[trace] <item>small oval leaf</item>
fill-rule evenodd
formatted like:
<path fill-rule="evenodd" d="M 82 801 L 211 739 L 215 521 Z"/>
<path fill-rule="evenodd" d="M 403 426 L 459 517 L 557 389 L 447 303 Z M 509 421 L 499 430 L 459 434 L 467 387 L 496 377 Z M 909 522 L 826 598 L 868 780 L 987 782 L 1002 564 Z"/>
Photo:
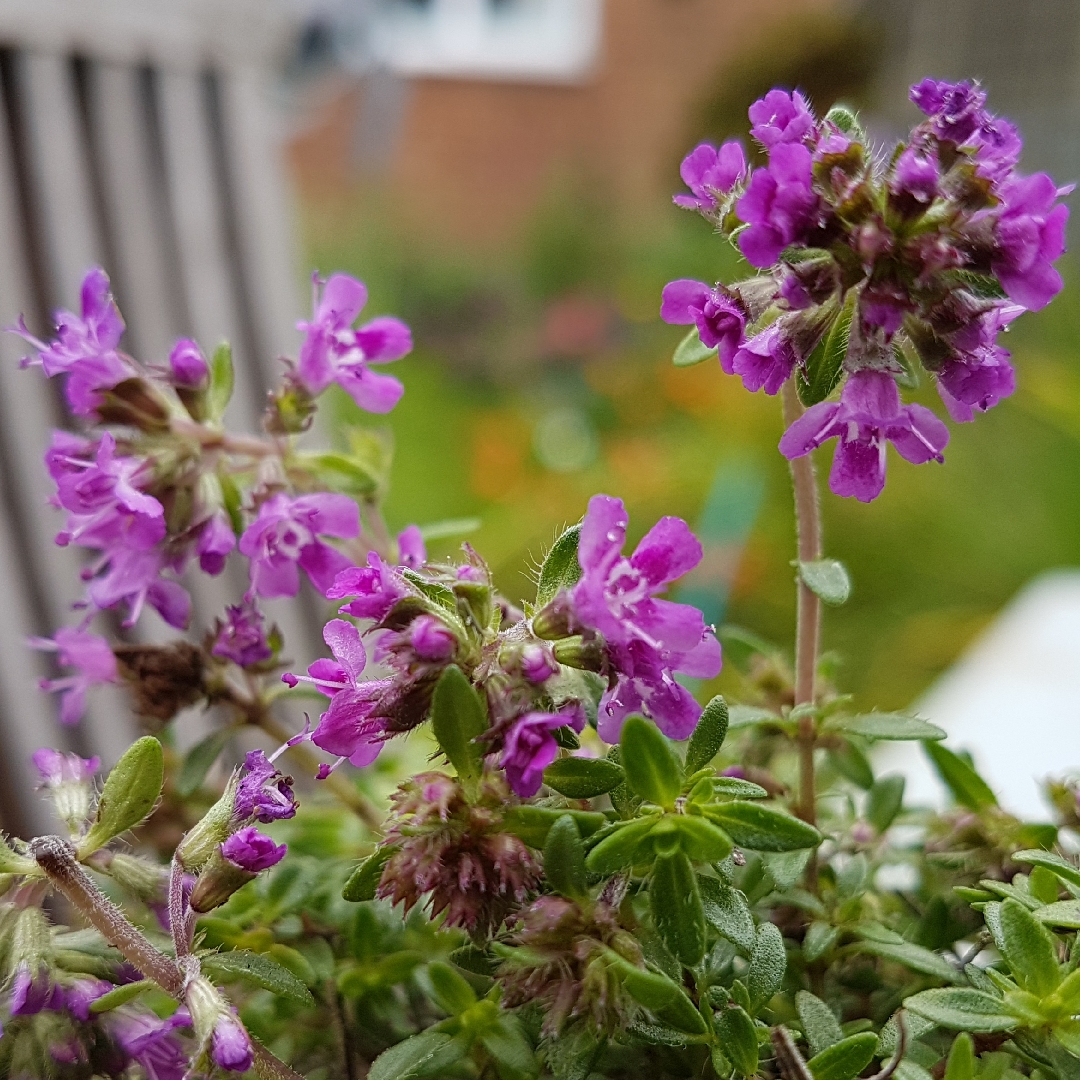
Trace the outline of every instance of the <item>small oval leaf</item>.
<path fill-rule="evenodd" d="M 798 561 L 799 577 L 806 586 L 823 601 L 832 606 L 840 606 L 849 599 L 851 591 L 851 582 L 847 571 L 843 564 L 833 559 L 825 558 L 813 561 Z"/>
<path fill-rule="evenodd" d="M 655 861 L 649 887 L 649 897 L 654 924 L 664 944 L 674 957 L 687 967 L 695 967 L 704 957 L 706 942 L 706 922 L 696 877 L 689 857 L 680 850 L 671 856 L 659 856 Z"/>
<path fill-rule="evenodd" d="M 783 852 L 815 847 L 821 842 L 821 834 L 812 826 L 793 816 L 763 805 L 740 801 L 717 803 L 703 808 L 703 813 L 727 832 L 738 846 L 768 852 Z"/>
<path fill-rule="evenodd" d="M 578 829 L 571 815 L 567 812 L 549 830 L 543 850 L 544 873 L 552 888 L 567 899 L 578 899 L 586 896 L 587 880 L 584 846 Z"/>
<path fill-rule="evenodd" d="M 686 754 L 686 773 L 692 774 L 709 765 L 721 748 L 727 733 L 729 724 L 729 716 L 727 704 L 722 696 L 717 695 L 706 705 L 688 742 Z"/>
<path fill-rule="evenodd" d="M 162 746 L 155 737 L 145 735 L 130 746 L 108 776 L 98 803 L 95 823 L 78 844 L 78 858 L 84 859 L 116 837 L 137 825 L 149 815 L 161 793 L 164 776 L 164 764 Z"/>
<path fill-rule="evenodd" d="M 691 328 L 680 342 L 674 353 L 672 363 L 677 367 L 686 367 L 693 366 L 706 360 L 717 356 L 717 348 L 705 346 L 701 341 L 696 326 Z"/>
<path fill-rule="evenodd" d="M 442 750 L 467 788 L 479 780 L 483 757 L 483 749 L 475 740 L 488 729 L 488 721 L 484 703 L 463 672 L 455 665 L 449 665 L 442 674 L 435 688 L 431 707 L 432 729 Z"/>
<path fill-rule="evenodd" d="M 569 799 L 591 798 L 610 792 L 626 780 L 624 772 L 620 766 L 608 760 L 573 757 L 566 757 L 556 761 L 544 771 L 544 783 Z"/>
<path fill-rule="evenodd" d="M 872 1032 L 863 1032 L 846 1038 L 822 1051 L 807 1062 L 807 1067 L 815 1080 L 852 1080 L 862 1072 L 872 1059 L 877 1048 L 878 1036 Z"/>
<path fill-rule="evenodd" d="M 227 982 L 242 980 L 250 982 L 279 996 L 303 1005 L 314 1005 L 314 1000 L 308 988 L 288 969 L 263 954 L 247 950 L 238 950 L 230 952 L 206 954 L 200 958 L 203 971 L 216 981 Z"/>
<path fill-rule="evenodd" d="M 644 799 L 668 809 L 673 807 L 682 787 L 682 769 L 672 747 L 656 726 L 640 716 L 632 715 L 624 723 L 620 738 L 620 760 L 631 788 Z"/>
<path fill-rule="evenodd" d="M 904 1005 L 906 1009 L 940 1026 L 955 1030 L 973 1032 L 990 1032 L 1011 1030 L 1020 1024 L 1017 1018 L 1006 1013 L 1001 1000 L 979 990 L 958 987 L 926 990 L 906 999 Z"/>
<path fill-rule="evenodd" d="M 920 718 L 903 713 L 880 713 L 876 712 L 853 717 L 846 717 L 830 722 L 827 726 L 831 729 L 839 730 L 846 734 L 855 734 L 871 740 L 914 741 L 940 740 L 946 737 L 946 733 L 939 727 Z"/>

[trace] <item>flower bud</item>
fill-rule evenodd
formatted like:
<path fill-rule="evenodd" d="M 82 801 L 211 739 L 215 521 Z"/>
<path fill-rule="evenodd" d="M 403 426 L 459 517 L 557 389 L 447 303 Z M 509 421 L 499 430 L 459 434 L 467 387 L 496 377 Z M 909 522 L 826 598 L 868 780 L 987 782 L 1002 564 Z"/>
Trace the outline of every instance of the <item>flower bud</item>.
<path fill-rule="evenodd" d="M 94 855 L 95 861 L 102 856 L 102 869 L 125 890 L 144 901 L 160 902 L 164 900 L 168 887 L 168 872 L 165 868 L 133 855 L 103 849 Z"/>
<path fill-rule="evenodd" d="M 169 363 L 174 384 L 179 388 L 198 390 L 205 388 L 209 381 L 210 373 L 208 364 L 198 344 L 190 339 L 180 339 L 175 344 L 169 356 Z"/>
<path fill-rule="evenodd" d="M 285 856 L 287 845 L 276 845 L 272 839 L 250 826 L 236 832 L 221 845 L 203 869 L 192 892 L 190 903 L 193 910 L 204 913 L 224 903 L 236 891 L 262 871 L 275 865 Z"/>
<path fill-rule="evenodd" d="M 597 638 L 587 639 L 579 637 L 565 638 L 554 643 L 552 651 L 556 660 L 561 664 L 579 669 L 599 672 L 602 668 L 603 660 L 603 646 Z"/>
<path fill-rule="evenodd" d="M 223 997 L 210 981 L 200 976 L 189 983 L 185 992 L 186 1003 L 196 1035 L 203 1046 L 209 1048 L 211 1058 L 216 1066 L 227 1071 L 244 1072 L 252 1066 L 253 1054 L 250 1039 L 245 1029 Z"/>
<path fill-rule="evenodd" d="M 101 763 L 98 757 L 84 759 L 74 753 L 66 753 L 49 748 L 41 748 L 32 754 L 32 760 L 42 779 L 41 788 L 47 790 L 58 815 L 73 834 L 81 832 L 91 813 L 93 775 Z"/>
<path fill-rule="evenodd" d="M 535 636 L 544 640 L 556 640 L 568 637 L 576 633 L 578 628 L 572 603 L 568 593 L 560 591 L 553 600 L 532 617 L 532 630 Z"/>

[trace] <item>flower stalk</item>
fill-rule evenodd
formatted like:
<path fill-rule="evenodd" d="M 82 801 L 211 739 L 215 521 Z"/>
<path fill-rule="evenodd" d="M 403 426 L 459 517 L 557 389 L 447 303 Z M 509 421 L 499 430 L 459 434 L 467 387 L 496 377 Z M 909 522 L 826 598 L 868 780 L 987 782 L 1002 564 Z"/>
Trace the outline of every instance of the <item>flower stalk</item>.
<path fill-rule="evenodd" d="M 821 601 L 799 576 L 798 582 L 795 675 L 795 706 L 812 705 L 815 698 L 815 681 L 820 639 Z M 800 562 L 810 562 L 821 558 L 821 517 L 815 472 L 812 460 L 808 455 L 789 461 L 794 493 L 798 558 Z M 809 824 L 816 823 L 816 798 L 814 764 L 814 753 L 816 738 L 815 723 L 812 715 L 802 715 L 799 720 L 798 737 L 800 772 L 798 813 Z M 802 412 L 793 380 L 783 387 L 782 399 L 785 425 L 790 426 Z"/>

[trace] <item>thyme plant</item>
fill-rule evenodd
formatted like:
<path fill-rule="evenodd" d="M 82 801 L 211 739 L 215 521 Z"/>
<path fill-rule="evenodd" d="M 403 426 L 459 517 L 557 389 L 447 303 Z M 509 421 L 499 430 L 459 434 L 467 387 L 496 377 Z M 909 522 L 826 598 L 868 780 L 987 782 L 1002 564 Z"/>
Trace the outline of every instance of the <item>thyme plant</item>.
<path fill-rule="evenodd" d="M 123 324 L 100 269 L 86 275 L 80 313 L 59 312 L 52 342 L 21 332 L 46 377 L 60 376 L 78 431 L 56 431 L 46 462 L 65 521 L 56 541 L 91 550 L 77 621 L 32 646 L 53 651 L 68 673 L 42 684 L 60 695 L 60 720 L 76 724 L 96 683 L 122 683 L 147 729 L 102 780 L 98 761 L 43 747 L 32 761 L 64 832 L 0 843 L 1 1074 L 7 1077 L 144 1077 L 165 1080 L 251 1070 L 262 1078 L 557 1080 L 780 1077 L 784 1080 L 1080 1080 L 1080 873 L 1059 833 L 1078 824 L 1076 791 L 1056 784 L 1057 822 L 1029 825 L 1003 810 L 968 758 L 941 745 L 945 732 L 913 714 L 856 711 L 819 653 L 821 604 L 842 605 L 851 588 L 844 566 L 825 556 L 811 450 L 835 438 L 830 491 L 869 502 L 883 490 L 888 442 L 910 463 L 942 462 L 950 430 L 926 405 L 902 403 L 901 393 L 928 377 L 953 421 L 965 423 L 1012 392 L 1015 376 L 998 338 L 1015 318 L 1055 296 L 1067 213 L 1049 176 L 1020 174 L 1017 130 L 988 112 L 979 86 L 923 81 L 911 93 L 926 118 L 895 148 L 873 147 L 848 109 L 816 116 L 800 94 L 774 90 L 750 108 L 751 131 L 768 163 L 751 169 L 739 142 L 699 146 L 683 161 L 681 205 L 701 213 L 758 273 L 732 284 L 673 281 L 663 290 L 662 317 L 691 328 L 673 358 L 681 366 L 717 357 L 722 371 L 782 400 L 798 524 L 795 658 L 747 632 L 725 632 L 725 662 L 738 671 L 739 701 L 699 703 L 691 687 L 721 670 L 721 640 L 696 609 L 662 595 L 703 557 L 685 521 L 663 517 L 627 552 L 628 514 L 619 498 L 599 493 L 545 555 L 531 597 L 501 595 L 481 555 L 466 544 L 458 562 L 430 561 L 416 525 L 395 536 L 383 518 L 390 454 L 372 431 L 337 432 L 339 450 L 310 450 L 299 442 L 331 382 L 373 414 L 394 408 L 403 386 L 373 366 L 408 354 L 409 329 L 387 316 L 356 326 L 367 290 L 347 274 L 318 281 L 299 356 L 269 399 L 260 435 L 231 433 L 223 423 L 233 384 L 230 351 L 179 341 L 164 366 L 142 364 L 120 350 Z M 308 583 L 327 601 L 326 657 L 296 673 L 260 601 L 297 595 Z M 921 740 L 954 800 L 941 814 L 905 805 L 903 776 L 876 773 L 872 745 L 883 740 Z M 404 779 L 384 809 L 353 780 L 391 742 L 427 725 L 437 747 L 431 769 Z M 229 560 L 243 564 L 250 586 L 211 626 L 193 626 L 184 573 L 221 574 Z M 99 612 L 119 607 L 132 627 L 149 607 L 185 636 L 163 646 L 112 644 L 92 628 Z M 174 718 L 190 706 L 208 708 L 216 728 L 184 756 L 175 751 Z M 278 749 L 230 756 L 245 732 Z M 298 730 L 296 704 L 318 698 L 319 716 Z"/>

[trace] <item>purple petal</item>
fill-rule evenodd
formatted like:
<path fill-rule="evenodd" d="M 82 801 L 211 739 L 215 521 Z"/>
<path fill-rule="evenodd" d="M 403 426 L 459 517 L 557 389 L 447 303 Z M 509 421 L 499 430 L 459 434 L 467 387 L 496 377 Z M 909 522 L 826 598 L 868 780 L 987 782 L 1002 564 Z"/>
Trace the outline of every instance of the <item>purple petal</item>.
<path fill-rule="evenodd" d="M 822 402 L 808 408 L 785 432 L 779 443 L 780 452 L 789 460 L 806 455 L 825 441 L 839 434 L 839 429 L 834 430 L 834 421 L 839 409 L 838 403 Z"/>
<path fill-rule="evenodd" d="M 367 302 L 368 292 L 364 283 L 349 275 L 335 272 L 327 281 L 322 293 L 315 315 L 317 321 L 321 322 L 328 321 L 340 326 L 347 326 L 353 323 Z"/>
<path fill-rule="evenodd" d="M 299 590 L 300 580 L 297 564 L 290 560 L 252 559 L 250 566 L 252 588 L 261 596 L 267 598 L 288 597 L 295 596 Z"/>
<path fill-rule="evenodd" d="M 598 494 L 591 497 L 582 525 L 578 550 L 578 561 L 586 575 L 603 566 L 621 553 L 625 541 L 628 515 L 622 500 L 614 497 Z"/>
<path fill-rule="evenodd" d="M 299 497 L 293 501 L 292 510 L 294 515 L 310 514 L 310 523 L 313 531 L 320 534 L 341 538 L 354 538 L 359 535 L 360 527 L 359 509 L 355 501 L 344 495 L 328 493 L 318 493 Z"/>
<path fill-rule="evenodd" d="M 397 360 L 409 353 L 413 346 L 411 331 L 405 323 L 395 317 L 384 316 L 375 319 L 359 328 L 356 333 L 356 339 L 364 354 L 365 359 L 371 362 L 388 362 Z"/>
<path fill-rule="evenodd" d="M 701 311 L 711 292 L 710 288 L 702 282 L 690 279 L 677 279 L 664 286 L 660 313 L 662 320 L 670 324 L 687 325 L 695 322 L 697 313 Z"/>
<path fill-rule="evenodd" d="M 867 442 L 842 438 L 836 448 L 828 485 L 833 493 L 843 497 L 854 497 L 863 502 L 870 502 L 882 492 L 885 481 L 885 446 L 884 439 Z"/>
<path fill-rule="evenodd" d="M 323 595 L 332 585 L 337 575 L 352 566 L 352 561 L 340 552 L 321 541 L 305 546 L 299 555 L 298 564 L 308 575 L 314 587 Z"/>
<path fill-rule="evenodd" d="M 397 404 L 404 392 L 404 387 L 401 382 L 392 376 L 374 372 L 366 368 L 358 368 L 340 372 L 338 376 L 338 382 L 353 399 L 359 407 L 371 413 L 382 414 L 390 412 Z"/>
<path fill-rule="evenodd" d="M 191 613 L 191 599 L 186 590 L 177 582 L 159 578 L 148 587 L 146 594 L 146 600 L 170 626 L 179 629 L 186 629 L 190 621 Z"/>
<path fill-rule="evenodd" d="M 903 458 L 915 464 L 921 464 L 933 460 L 943 461 L 942 453 L 949 440 L 949 432 L 947 426 L 930 410 L 920 405 L 915 404 L 907 406 L 905 413 L 908 427 L 895 430 L 890 428 L 885 432 Z"/>
<path fill-rule="evenodd" d="M 363 672 L 367 662 L 367 655 L 358 630 L 354 625 L 341 619 L 333 619 L 326 624 L 323 631 L 324 640 L 336 659 L 355 682 Z"/>
<path fill-rule="evenodd" d="M 654 589 L 667 584 L 693 569 L 700 563 L 703 553 L 702 546 L 685 521 L 679 518 L 669 516 L 660 519 L 642 538 L 630 559 L 631 565 L 641 572 Z"/>

